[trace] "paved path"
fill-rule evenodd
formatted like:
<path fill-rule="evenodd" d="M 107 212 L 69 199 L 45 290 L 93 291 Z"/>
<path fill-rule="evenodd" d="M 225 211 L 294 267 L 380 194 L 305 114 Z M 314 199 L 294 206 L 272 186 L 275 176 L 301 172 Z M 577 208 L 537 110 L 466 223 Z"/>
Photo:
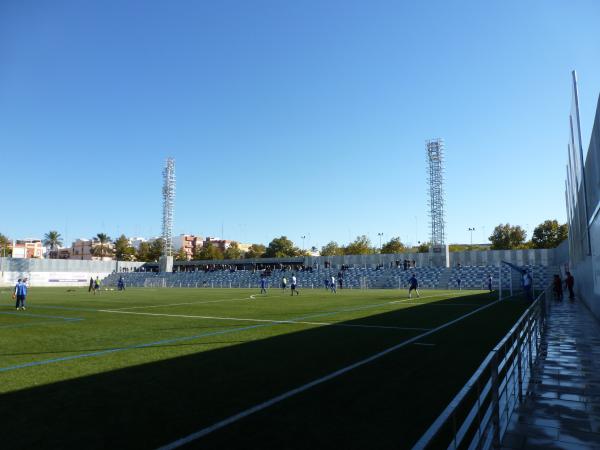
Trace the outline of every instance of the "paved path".
<path fill-rule="evenodd" d="M 586 308 L 577 301 L 571 302 L 566 298 L 562 303 L 552 303 L 548 319 L 548 328 L 546 338 L 542 345 L 542 358 L 534 373 L 530 391 L 522 406 L 515 411 L 503 441 L 503 449 L 522 449 L 533 450 L 570 449 L 574 450 L 593 449 L 600 450 L 600 325 Z"/>

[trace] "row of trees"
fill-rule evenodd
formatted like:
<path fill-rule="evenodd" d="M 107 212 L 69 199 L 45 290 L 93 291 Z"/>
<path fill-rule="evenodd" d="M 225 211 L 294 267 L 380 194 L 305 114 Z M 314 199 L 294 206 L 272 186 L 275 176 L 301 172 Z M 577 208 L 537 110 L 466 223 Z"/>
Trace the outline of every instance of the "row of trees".
<path fill-rule="evenodd" d="M 261 244 L 252 244 L 248 250 L 244 252 L 240 249 L 237 242 L 232 242 L 228 248 L 224 251 L 210 243 L 197 249 L 192 256 L 192 260 L 208 260 L 213 259 L 217 260 L 222 259 L 261 258 L 299 256 L 310 254 L 302 250 L 295 246 L 293 242 L 285 236 L 281 236 L 272 240 L 267 247 Z M 175 254 L 175 258 L 179 260 L 187 259 L 183 249 Z"/>
<path fill-rule="evenodd" d="M 354 255 L 381 253 L 385 254 L 402 253 L 408 250 L 401 241 L 400 237 L 394 237 L 384 244 L 378 249 L 372 245 L 369 239 L 365 234 L 357 237 L 354 241 L 345 246 L 341 246 L 333 240 L 321 248 L 320 255 L 325 256 Z"/>
<path fill-rule="evenodd" d="M 311 252 L 306 251 L 299 248 L 286 236 L 281 236 L 273 239 L 267 246 L 260 244 L 253 244 L 245 254 L 239 248 L 238 244 L 234 242 L 223 252 L 217 247 L 210 244 L 199 249 L 193 256 L 194 260 L 213 259 L 267 258 L 294 257 L 308 255 L 319 250 L 315 247 L 311 248 Z M 362 235 L 346 246 L 339 246 L 334 240 L 321 248 L 320 254 L 324 256 L 343 255 L 369 254 L 378 253 L 379 249 L 371 245 L 369 238 L 365 235 Z M 400 253 L 407 250 L 399 237 L 395 237 L 382 246 L 381 253 Z M 174 255 L 176 259 L 186 259 L 185 251 L 181 250 Z"/>
<path fill-rule="evenodd" d="M 532 239 L 528 242 L 526 232 L 522 227 L 505 224 L 498 225 L 490 237 L 491 249 L 554 248 L 568 237 L 568 228 L 566 224 L 561 225 L 555 220 L 547 220 L 535 228 Z M 311 253 L 298 248 L 287 236 L 281 236 L 273 239 L 267 246 L 260 244 L 253 244 L 245 254 L 239 247 L 238 243 L 234 242 L 223 252 L 220 248 L 210 243 L 196 250 L 191 259 L 198 260 L 209 260 L 255 258 L 273 258 L 303 256 Z M 361 235 L 344 247 L 333 240 L 320 249 L 320 255 L 325 256 L 374 254 L 376 253 L 389 254 L 403 253 L 409 251 L 423 253 L 429 251 L 429 243 L 422 243 L 418 247 L 409 249 L 404 245 L 399 237 L 394 237 L 383 244 L 380 249 L 373 246 L 369 238 L 365 235 Z M 159 239 L 154 241 L 150 244 L 142 243 L 138 251 L 128 246 L 128 240 L 123 234 L 115 243 L 115 255 L 118 259 L 125 260 L 151 261 L 156 260 L 160 257 L 163 242 Z M 182 249 L 174 255 L 177 260 L 187 260 L 186 252 Z M 451 250 L 478 249 L 467 246 L 451 246 Z M 313 252 L 319 249 L 312 247 Z"/>
<path fill-rule="evenodd" d="M 497 225 L 489 239 L 492 244 L 491 248 L 495 250 L 518 249 L 532 249 L 555 248 L 568 237 L 568 224 L 559 224 L 557 220 L 546 220 L 534 229 L 531 240 L 527 242 L 527 233 L 520 225 L 513 226 L 508 223 Z"/>
<path fill-rule="evenodd" d="M 534 249 L 555 248 L 568 237 L 568 224 L 559 224 L 557 220 L 547 220 L 535 227 L 531 240 L 527 241 L 527 232 L 519 225 L 513 226 L 508 223 L 497 225 L 489 239 L 492 250 L 527 249 Z M 381 253 L 385 254 L 402 253 L 408 251 L 423 253 L 429 251 L 429 243 L 423 243 L 415 248 L 407 249 L 398 236 L 392 238 L 379 249 L 372 247 L 368 236 L 362 235 L 346 246 L 341 246 L 333 241 L 322 247 L 320 254 L 324 256 L 349 255 Z M 450 251 L 479 250 L 486 250 L 486 246 L 450 245 Z"/>
<path fill-rule="evenodd" d="M 162 239 L 157 239 L 151 242 L 142 242 L 137 250 L 131 245 L 129 239 L 124 235 L 119 236 L 114 242 L 106 233 L 98 233 L 93 239 L 95 242 L 91 250 L 93 255 L 99 257 L 116 257 L 116 259 L 126 261 L 157 261 L 162 253 L 163 247 L 163 243 Z M 63 243 L 61 235 L 56 231 L 47 232 L 42 243 L 52 251 L 61 247 Z"/>
<path fill-rule="evenodd" d="M 192 256 L 192 260 L 209 260 L 232 259 L 239 259 L 244 257 L 244 253 L 239 247 L 238 242 L 232 242 L 228 248 L 223 252 L 220 248 L 209 242 L 207 245 L 197 248 L 196 249 Z M 181 248 L 174 256 L 176 260 L 187 260 L 187 253 Z M 260 247 L 264 249 L 264 245 Z"/>
<path fill-rule="evenodd" d="M 560 224 L 555 220 L 546 220 L 534 229 L 531 240 L 527 241 L 527 232 L 520 225 L 502 224 L 497 225 L 489 238 L 493 250 L 554 248 L 568 237 L 568 224 Z M 234 242 L 224 251 L 211 243 L 196 249 L 192 259 L 197 260 L 214 260 L 225 259 L 289 257 L 309 255 L 310 253 L 299 248 L 286 236 L 280 236 L 272 240 L 268 245 L 254 244 L 245 253 L 240 249 L 238 243 Z M 141 243 L 137 249 L 130 245 L 130 241 L 125 235 L 121 235 L 113 242 L 106 233 L 98 233 L 93 239 L 97 242 L 92 248 L 92 253 L 99 257 L 115 257 L 119 260 L 132 261 L 157 261 L 162 254 L 163 240 L 159 239 Z M 407 249 L 399 237 L 393 237 L 378 249 L 372 245 L 370 239 L 364 234 L 344 246 L 332 241 L 321 248 L 319 253 L 323 256 L 356 255 L 380 253 L 385 254 L 403 253 L 408 251 L 427 252 L 430 245 L 424 243 L 415 248 Z M 53 229 L 44 235 L 43 244 L 53 252 L 63 245 L 62 236 Z M 10 240 L 0 232 L 0 255 L 10 255 Z M 480 246 L 450 245 L 450 251 L 486 249 Z M 187 260 L 186 252 L 182 249 L 174 255 L 177 260 Z M 315 252 L 318 248 L 314 247 L 310 251 Z"/>
<path fill-rule="evenodd" d="M 561 225 L 555 220 L 547 220 L 535 227 L 531 241 L 527 241 L 527 235 L 523 227 L 506 224 L 498 225 L 490 237 L 491 249 L 554 248 L 568 237 L 568 228 L 566 224 Z M 285 236 L 281 236 L 272 240 L 266 247 L 261 244 L 253 244 L 245 255 L 235 242 L 224 252 L 211 244 L 200 249 L 193 259 L 229 259 L 252 258 L 289 257 L 307 255 L 311 253 L 302 250 L 295 246 L 293 242 Z M 397 254 L 409 251 L 423 253 L 429 251 L 429 243 L 423 243 L 415 248 L 408 248 L 404 245 L 399 237 L 394 237 L 383 244 L 380 249 L 373 246 L 369 238 L 365 235 L 361 235 L 344 247 L 333 240 L 320 249 L 320 255 L 325 256 L 377 254 Z M 450 247 L 453 251 L 484 249 L 485 247 L 458 246 L 454 245 Z M 185 254 L 182 250 L 175 258 L 185 259 Z M 311 251 L 317 251 L 313 247 Z"/>

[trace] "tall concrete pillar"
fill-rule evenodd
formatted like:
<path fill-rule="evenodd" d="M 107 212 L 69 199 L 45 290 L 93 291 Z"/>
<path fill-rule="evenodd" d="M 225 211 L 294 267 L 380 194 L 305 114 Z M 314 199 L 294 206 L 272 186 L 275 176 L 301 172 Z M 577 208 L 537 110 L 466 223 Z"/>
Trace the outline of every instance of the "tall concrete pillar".
<path fill-rule="evenodd" d="M 431 246 L 429 250 L 430 258 L 432 266 L 437 267 L 450 267 L 449 245 L 444 244 L 437 244 Z"/>
<path fill-rule="evenodd" d="M 173 263 L 174 259 L 173 256 L 161 256 L 159 259 L 159 270 L 161 273 L 170 272 L 168 273 L 173 272 Z"/>

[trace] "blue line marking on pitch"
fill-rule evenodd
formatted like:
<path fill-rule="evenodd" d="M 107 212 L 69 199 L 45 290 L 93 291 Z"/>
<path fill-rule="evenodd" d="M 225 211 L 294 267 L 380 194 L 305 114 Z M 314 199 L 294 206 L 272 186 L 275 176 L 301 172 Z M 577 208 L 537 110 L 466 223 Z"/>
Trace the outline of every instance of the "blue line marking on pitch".
<path fill-rule="evenodd" d="M 58 316 L 45 315 L 28 313 L 18 312 L 4 312 L 0 311 L 0 314 L 11 315 L 31 317 L 37 318 L 41 318 L 54 319 L 68 321 L 78 321 L 85 320 L 82 318 L 78 318 Z"/>
<path fill-rule="evenodd" d="M 68 307 L 63 306 L 37 305 L 32 306 L 36 309 L 54 309 L 70 311 L 95 312 L 99 311 L 96 309 L 90 308 Z"/>
<path fill-rule="evenodd" d="M 137 349 L 180 342 L 197 339 L 203 337 L 213 336 L 238 331 L 244 331 L 255 328 L 258 328 L 271 325 L 270 324 L 262 325 L 256 325 L 234 329 L 221 330 L 219 331 L 204 333 L 198 335 L 169 339 L 154 342 L 104 350 L 90 353 L 68 356 L 64 357 L 26 363 L 0 368 L 0 372 L 5 372 L 18 369 L 43 365 L 66 361 L 104 355 L 128 350 Z"/>
<path fill-rule="evenodd" d="M 282 320 L 282 323 L 274 323 L 260 324 L 246 327 L 236 328 L 204 333 L 198 335 L 182 337 L 141 344 L 115 348 L 89 353 L 69 356 L 20 364 L 4 367 L 0 367 L 0 373 L 25 368 L 85 358 L 105 355 L 128 350 L 138 349 L 179 342 L 182 342 L 212 336 L 244 331 L 252 329 L 282 325 L 289 322 L 332 315 L 344 312 L 347 312 L 390 304 L 388 302 L 379 304 L 369 305 L 365 307 L 351 308 L 335 311 L 308 315 L 295 318 Z"/>
<path fill-rule="evenodd" d="M 16 328 L 20 328 L 35 327 L 45 325 L 61 325 L 61 326 L 65 323 L 77 323 L 81 320 L 77 320 L 59 321 L 54 320 L 52 321 L 37 322 L 24 324 L 6 325 L 0 326 L 0 329 L 5 329 L 9 328 L 13 329 Z"/>

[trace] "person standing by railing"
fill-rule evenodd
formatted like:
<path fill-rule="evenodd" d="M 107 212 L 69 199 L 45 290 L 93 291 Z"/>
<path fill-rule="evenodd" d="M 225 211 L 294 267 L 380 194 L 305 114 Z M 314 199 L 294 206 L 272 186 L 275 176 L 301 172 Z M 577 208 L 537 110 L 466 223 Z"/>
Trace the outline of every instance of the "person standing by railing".
<path fill-rule="evenodd" d="M 575 297 L 573 289 L 574 285 L 574 278 L 570 271 L 566 271 L 566 277 L 565 284 L 569 291 L 569 299 L 573 301 Z"/>
<path fill-rule="evenodd" d="M 562 280 L 561 280 L 559 275 L 555 273 L 553 281 L 553 289 L 556 301 L 562 301 L 563 299 L 563 293 Z"/>
<path fill-rule="evenodd" d="M 525 294 L 527 300 L 531 301 L 533 300 L 532 295 L 532 279 L 530 273 L 525 270 L 523 273 L 523 287 Z"/>

